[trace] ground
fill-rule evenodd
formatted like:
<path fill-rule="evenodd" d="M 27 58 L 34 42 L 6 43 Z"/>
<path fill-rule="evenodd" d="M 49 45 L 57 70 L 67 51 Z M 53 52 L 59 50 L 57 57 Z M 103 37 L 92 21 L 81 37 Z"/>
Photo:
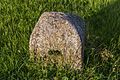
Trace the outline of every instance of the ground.
<path fill-rule="evenodd" d="M 28 80 L 37 80 L 41 79 L 46 80 L 52 79 L 57 80 L 89 80 L 116 80 L 120 79 L 120 4 L 120 0 L 0 0 L 0 80 L 14 80 L 18 79 L 23 80 L 23 79 Z M 50 64 L 47 66 L 42 62 L 38 64 L 34 64 L 34 63 L 29 61 L 28 47 L 29 39 L 31 33 L 35 25 L 41 14 L 46 11 L 56 11 L 73 13 L 78 15 L 82 17 L 84 20 L 86 24 L 85 50 L 84 53 L 84 66 L 83 71 L 80 72 L 72 70 L 66 67 L 64 68 L 60 66 L 54 64 Z"/>

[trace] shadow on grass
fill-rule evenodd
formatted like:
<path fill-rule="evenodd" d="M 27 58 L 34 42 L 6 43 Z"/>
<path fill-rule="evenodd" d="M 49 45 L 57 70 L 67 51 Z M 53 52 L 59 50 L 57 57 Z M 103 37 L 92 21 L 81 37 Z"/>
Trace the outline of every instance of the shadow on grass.
<path fill-rule="evenodd" d="M 116 80 L 120 75 L 117 73 L 119 73 L 119 69 L 118 71 L 119 66 L 118 61 L 119 63 L 120 49 L 120 4 L 120 0 L 117 0 L 115 3 L 111 4 L 106 7 L 102 8 L 99 12 L 95 13 L 94 15 L 87 19 L 86 37 L 85 52 L 85 66 L 86 64 L 87 68 L 89 67 L 94 67 L 96 73 L 101 74 L 103 77 L 104 78 L 108 77 L 109 79 L 112 76 L 116 77 Z"/>

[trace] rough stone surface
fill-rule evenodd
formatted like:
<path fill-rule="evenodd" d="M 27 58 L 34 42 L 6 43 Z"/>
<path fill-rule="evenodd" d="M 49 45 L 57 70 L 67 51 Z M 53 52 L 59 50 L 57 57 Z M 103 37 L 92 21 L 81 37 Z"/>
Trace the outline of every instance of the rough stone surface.
<path fill-rule="evenodd" d="M 60 51 L 63 57 L 62 59 L 58 58 L 56 54 L 56 59 L 57 57 L 60 61 L 64 60 L 62 61 L 67 64 L 70 63 L 71 67 L 72 68 L 77 69 L 81 69 L 83 60 L 83 53 L 84 35 L 84 24 L 83 20 L 79 17 L 75 15 L 67 13 L 57 12 L 44 12 L 39 19 L 30 37 L 29 47 L 30 53 L 30 58 L 34 60 L 35 61 L 39 60 L 40 57 L 46 57 L 51 56 L 48 54 L 49 50 L 56 50 Z"/>

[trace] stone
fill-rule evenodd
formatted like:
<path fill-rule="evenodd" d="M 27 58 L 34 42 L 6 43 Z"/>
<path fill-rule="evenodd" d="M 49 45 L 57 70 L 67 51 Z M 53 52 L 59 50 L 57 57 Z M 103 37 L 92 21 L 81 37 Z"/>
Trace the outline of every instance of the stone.
<path fill-rule="evenodd" d="M 83 62 L 84 48 L 84 39 L 85 31 L 84 22 L 80 17 L 73 14 L 60 12 L 44 12 L 41 16 L 36 24 L 30 37 L 29 46 L 30 55 L 30 59 L 35 61 L 36 62 L 40 60 L 40 58 L 45 58 L 46 60 L 50 60 L 54 62 L 58 61 L 59 64 L 61 60 L 61 64 L 69 64 L 70 66 L 70 68 L 79 69 L 81 70 Z M 53 58 L 53 54 L 55 53 L 54 57 Z M 54 58 L 56 59 L 53 59 Z M 52 59 L 54 60 L 51 60 Z"/>

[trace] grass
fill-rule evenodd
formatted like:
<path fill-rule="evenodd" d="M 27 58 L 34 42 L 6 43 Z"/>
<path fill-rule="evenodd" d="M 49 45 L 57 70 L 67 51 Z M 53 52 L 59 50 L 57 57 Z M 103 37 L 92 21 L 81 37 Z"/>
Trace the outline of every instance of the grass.
<path fill-rule="evenodd" d="M 0 0 L 0 80 L 41 80 L 54 80 L 107 80 L 119 80 L 120 78 L 120 4 L 120 0 L 60 0 L 8 0 Z M 75 71 L 68 68 L 64 68 L 55 64 L 50 64 L 47 66 L 42 62 L 38 64 L 34 64 L 34 63 L 29 61 L 28 46 L 29 38 L 32 31 L 40 15 L 46 11 L 57 11 L 74 13 L 80 16 L 85 20 L 86 24 L 86 35 L 85 46 L 84 63 L 84 67 L 81 73 L 77 72 L 73 72 Z"/>

